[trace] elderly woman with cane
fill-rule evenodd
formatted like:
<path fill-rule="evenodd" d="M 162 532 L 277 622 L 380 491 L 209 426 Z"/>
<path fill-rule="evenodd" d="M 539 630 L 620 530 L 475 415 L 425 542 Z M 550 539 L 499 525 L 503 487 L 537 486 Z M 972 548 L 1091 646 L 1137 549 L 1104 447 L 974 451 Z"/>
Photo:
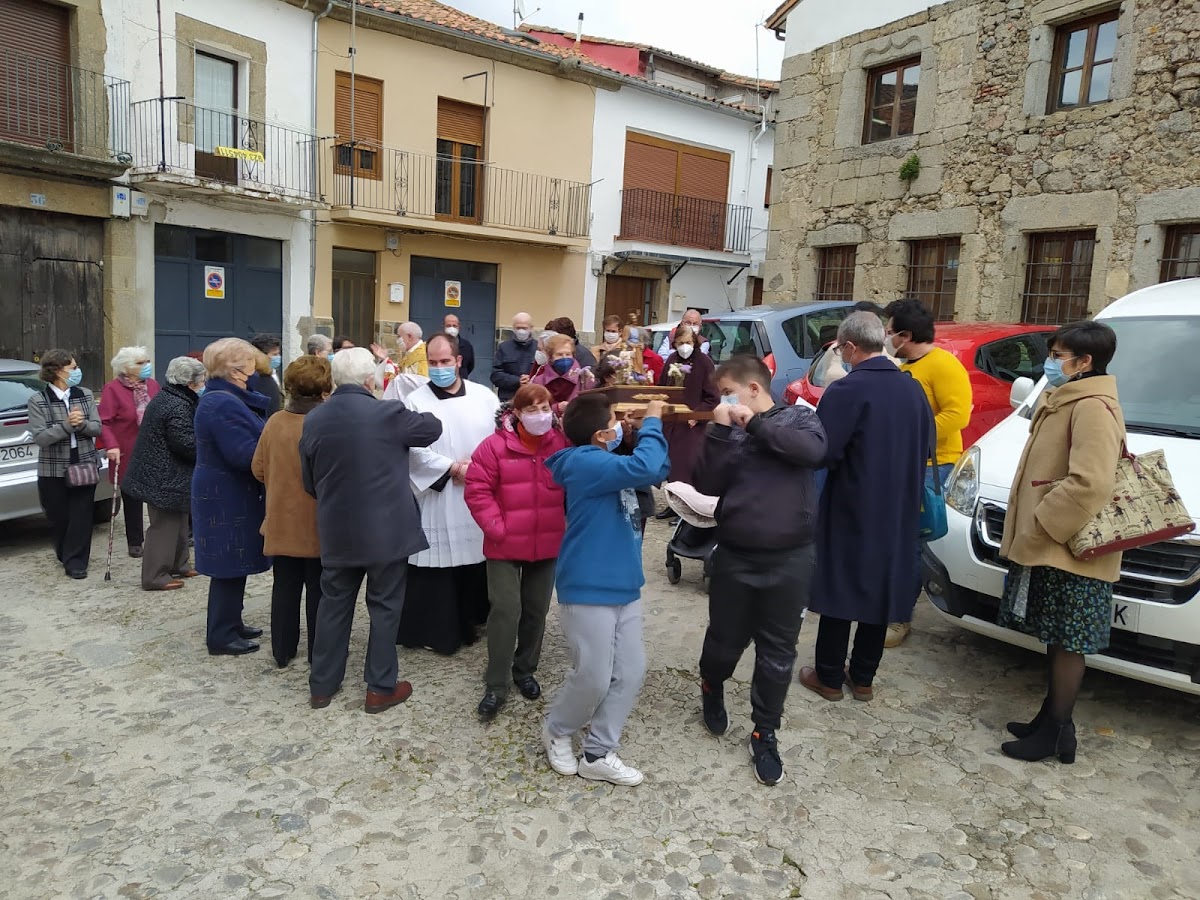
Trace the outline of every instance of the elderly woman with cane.
<path fill-rule="evenodd" d="M 148 351 L 143 347 L 124 347 L 118 350 L 111 363 L 115 378 L 102 387 L 99 405 L 99 412 L 103 427 L 102 442 L 113 468 L 115 485 L 127 481 L 128 461 L 132 454 L 146 409 L 161 388 L 153 377 L 153 367 Z M 142 501 L 122 491 L 124 518 L 129 556 L 140 559 L 143 555 L 144 529 Z"/>
<path fill-rule="evenodd" d="M 176 590 L 184 585 L 182 579 L 198 574 L 190 565 L 188 543 L 191 482 L 196 459 L 194 420 L 201 393 L 205 390 L 206 375 L 203 363 L 186 356 L 173 359 L 167 367 L 165 387 L 147 406 L 122 488 L 123 492 L 148 506 L 150 525 L 146 532 L 141 577 L 143 590 Z"/>

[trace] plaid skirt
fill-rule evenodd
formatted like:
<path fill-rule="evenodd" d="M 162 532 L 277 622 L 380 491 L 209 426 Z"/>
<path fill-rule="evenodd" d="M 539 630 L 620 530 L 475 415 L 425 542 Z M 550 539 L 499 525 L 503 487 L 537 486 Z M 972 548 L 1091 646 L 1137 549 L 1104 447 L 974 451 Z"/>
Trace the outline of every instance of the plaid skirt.
<path fill-rule="evenodd" d="M 1113 584 L 1046 566 L 1026 567 L 1013 564 L 1008 575 L 997 621 L 1000 625 L 1032 636 L 1048 645 L 1056 645 L 1070 652 L 1092 654 L 1109 647 Z"/>

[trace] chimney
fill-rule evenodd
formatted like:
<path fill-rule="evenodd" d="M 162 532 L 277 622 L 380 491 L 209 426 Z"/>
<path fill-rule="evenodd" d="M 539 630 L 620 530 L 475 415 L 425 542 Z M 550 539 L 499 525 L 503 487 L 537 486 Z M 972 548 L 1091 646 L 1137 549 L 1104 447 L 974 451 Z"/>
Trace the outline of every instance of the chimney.
<path fill-rule="evenodd" d="M 578 20 L 577 31 L 575 41 L 575 45 L 578 46 L 581 42 L 583 33 L 584 13 L 580 12 L 578 16 Z"/>

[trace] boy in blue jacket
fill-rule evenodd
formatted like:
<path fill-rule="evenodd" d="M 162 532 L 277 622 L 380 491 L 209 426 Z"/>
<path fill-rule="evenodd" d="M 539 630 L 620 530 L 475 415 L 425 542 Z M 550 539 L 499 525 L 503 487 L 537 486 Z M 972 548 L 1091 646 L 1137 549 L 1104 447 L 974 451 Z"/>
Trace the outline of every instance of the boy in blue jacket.
<path fill-rule="evenodd" d="M 567 524 L 557 566 L 556 585 L 562 627 L 571 650 L 573 666 L 546 716 L 542 737 L 551 767 L 558 773 L 629 786 L 642 782 L 643 773 L 625 764 L 616 753 L 625 722 L 634 706 L 644 678 L 643 617 L 640 591 L 645 582 L 641 556 L 641 515 L 634 489 L 663 481 L 669 472 L 668 446 L 660 423 L 666 405 L 659 401 L 649 403 L 632 456 L 619 456 L 610 452 L 621 444 L 623 432 L 605 395 L 583 394 L 571 402 L 564 417 L 563 429 L 574 447 L 555 454 L 546 463 L 555 480 L 566 492 Z M 583 742 L 584 757 L 576 759 L 571 738 L 586 725 L 590 726 Z"/>

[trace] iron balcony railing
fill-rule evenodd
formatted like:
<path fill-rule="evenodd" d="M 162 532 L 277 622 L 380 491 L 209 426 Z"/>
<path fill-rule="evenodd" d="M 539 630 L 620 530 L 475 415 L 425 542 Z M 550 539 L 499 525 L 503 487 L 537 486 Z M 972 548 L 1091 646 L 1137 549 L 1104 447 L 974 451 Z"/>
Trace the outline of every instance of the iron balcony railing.
<path fill-rule="evenodd" d="M 587 237 L 590 226 L 591 185 L 564 179 L 507 169 L 483 161 L 387 148 L 365 142 L 329 141 L 329 164 L 332 174 L 329 196 L 331 207 L 379 212 L 405 217 L 518 229 L 566 237 Z"/>
<path fill-rule="evenodd" d="M 3 50 L 0 60 L 0 140 L 99 159 L 128 162 L 131 142 L 129 131 L 129 82 L 51 60 Z"/>
<path fill-rule="evenodd" d="M 627 189 L 622 191 L 621 240 L 637 240 L 666 245 L 738 253 L 749 253 L 752 208 L 703 199 L 644 189 Z"/>
<path fill-rule="evenodd" d="M 133 104 L 133 176 L 150 177 L 160 174 L 179 176 L 205 183 L 234 187 L 267 195 L 301 201 L 318 202 L 323 200 L 318 162 L 319 139 L 309 133 L 243 115 L 235 111 L 208 109 L 177 98 L 143 100 Z"/>

